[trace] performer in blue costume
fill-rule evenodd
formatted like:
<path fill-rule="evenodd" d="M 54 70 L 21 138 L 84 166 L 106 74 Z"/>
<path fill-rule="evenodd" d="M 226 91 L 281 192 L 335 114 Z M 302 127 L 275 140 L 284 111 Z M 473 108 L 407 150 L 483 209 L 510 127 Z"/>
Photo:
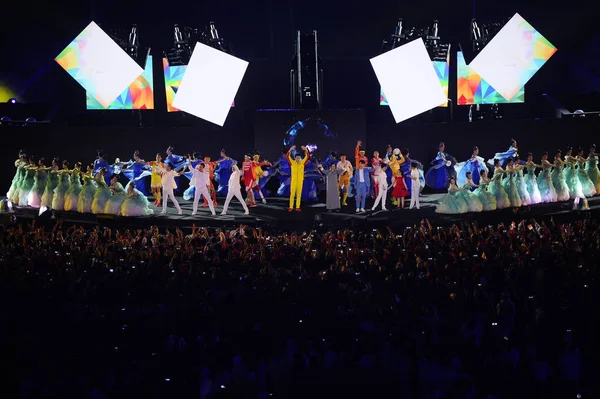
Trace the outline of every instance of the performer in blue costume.
<path fill-rule="evenodd" d="M 490 159 L 486 162 L 491 166 L 495 166 L 495 160 L 499 160 L 501 165 L 506 165 L 509 158 L 513 158 L 518 156 L 518 150 L 517 143 L 515 139 L 511 139 L 510 145 L 509 149 L 505 152 L 496 153 L 493 158 Z"/>
<path fill-rule="evenodd" d="M 419 173 L 420 191 L 422 191 L 425 184 L 425 179 L 424 175 L 423 166 L 420 162 L 410 158 L 410 149 L 406 148 L 403 152 L 403 154 L 405 161 L 404 163 L 400 164 L 400 168 L 403 175 L 405 179 L 404 180 L 407 186 L 409 193 L 411 193 L 411 186 L 412 180 L 410 176 L 411 174 L 411 164 L 416 164 L 417 169 Z"/>
<path fill-rule="evenodd" d="M 148 195 L 147 184 L 146 177 L 151 177 L 151 169 L 144 160 L 140 158 L 138 149 L 133 153 L 133 159 L 129 161 L 121 171 L 121 172 L 129 181 L 133 181 L 137 190 L 141 192 L 146 196 Z"/>
<path fill-rule="evenodd" d="M 467 178 L 466 176 L 467 172 L 471 172 L 472 178 L 474 184 L 478 185 L 480 180 L 480 173 L 483 169 L 487 175 L 489 171 L 487 166 L 484 161 L 484 158 L 479 156 L 479 149 L 476 145 L 473 149 L 472 155 L 470 159 L 466 161 L 459 163 L 455 165 L 455 170 L 457 174 L 457 185 L 460 187 L 464 187 L 467 182 Z M 475 189 L 471 186 L 471 192 Z"/>
<path fill-rule="evenodd" d="M 304 177 L 305 175 L 304 182 L 302 192 L 302 201 L 317 199 L 318 195 L 317 190 L 317 183 L 323 181 L 323 175 L 320 174 L 317 166 L 318 162 L 317 160 L 312 158 L 305 164 Z"/>
<path fill-rule="evenodd" d="M 219 162 L 215 171 L 215 179 L 218 183 L 217 194 L 219 195 L 226 196 L 228 192 L 228 187 L 229 179 L 232 173 L 232 167 L 234 162 L 237 163 L 236 161 L 227 157 L 225 149 L 221 149 L 220 155 Z"/>
<path fill-rule="evenodd" d="M 431 163 L 432 166 L 425 175 L 425 181 L 428 186 L 437 190 L 448 188 L 451 177 L 456 178 L 456 172 L 453 167 L 457 163 L 455 158 L 445 152 L 445 146 L 444 142 L 441 142 L 438 147 L 438 153 L 435 159 Z"/>
<path fill-rule="evenodd" d="M 291 168 L 286 156 L 288 150 L 282 150 L 281 156 L 275 161 L 273 165 L 277 168 L 277 176 L 279 180 L 280 185 L 277 191 L 277 196 L 283 196 L 288 197 L 290 193 L 290 184 Z"/>
<path fill-rule="evenodd" d="M 106 186 L 110 186 L 110 177 L 115 173 L 114 167 L 108 163 L 105 159 L 106 155 L 103 150 L 97 150 L 97 157 L 94 163 L 94 177 L 104 168 L 106 168 L 106 173 L 104 173 L 104 177 Z"/>

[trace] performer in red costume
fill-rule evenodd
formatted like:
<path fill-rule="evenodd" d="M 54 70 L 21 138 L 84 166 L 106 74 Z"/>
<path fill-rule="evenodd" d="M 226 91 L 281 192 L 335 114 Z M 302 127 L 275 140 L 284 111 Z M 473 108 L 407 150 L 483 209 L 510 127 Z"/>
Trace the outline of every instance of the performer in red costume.
<path fill-rule="evenodd" d="M 257 207 L 253 191 L 254 183 L 255 185 L 256 176 L 254 167 L 254 163 L 250 155 L 246 154 L 243 161 L 242 166 L 244 184 L 247 195 L 247 198 L 249 202 L 248 207 Z"/>
<path fill-rule="evenodd" d="M 257 151 L 253 156 L 253 166 L 255 173 L 254 189 L 256 189 L 259 195 L 262 200 L 263 204 L 267 203 L 266 199 L 265 199 L 260 186 L 259 181 L 263 173 L 262 166 L 266 165 L 271 166 L 271 163 L 267 160 L 260 162 L 260 155 Z"/>

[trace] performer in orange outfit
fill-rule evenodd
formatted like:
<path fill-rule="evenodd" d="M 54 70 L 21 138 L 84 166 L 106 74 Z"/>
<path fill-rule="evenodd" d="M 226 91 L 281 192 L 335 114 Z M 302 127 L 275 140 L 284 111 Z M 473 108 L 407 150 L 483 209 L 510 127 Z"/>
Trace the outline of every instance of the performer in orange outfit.
<path fill-rule="evenodd" d="M 310 158 L 310 152 L 306 146 L 302 146 L 301 149 L 305 151 L 305 155 L 304 159 L 299 152 L 296 152 L 294 158 L 292 158 L 292 152 L 297 148 L 294 144 L 287 153 L 286 157 L 290 165 L 291 174 L 290 179 L 291 186 L 290 187 L 290 200 L 288 212 L 292 212 L 293 210 L 294 198 L 296 201 L 296 211 L 299 212 L 301 211 L 300 207 L 304 177 L 304 170 L 306 164 Z"/>
<path fill-rule="evenodd" d="M 203 160 L 204 168 L 208 170 L 209 174 L 209 180 L 210 184 L 208 187 L 209 194 L 212 198 L 213 204 L 215 207 L 217 206 L 216 193 L 213 182 L 214 178 L 214 169 L 217 164 L 223 160 L 215 162 L 211 162 L 211 156 L 204 156 Z M 202 207 L 208 207 L 208 203 L 207 198 L 203 196 L 204 203 L 203 203 Z"/>
<path fill-rule="evenodd" d="M 355 167 L 358 169 L 360 161 L 363 160 L 365 163 L 364 167 L 368 167 L 368 158 L 365 154 L 365 150 L 362 146 L 362 141 L 358 139 L 357 144 L 355 150 Z"/>

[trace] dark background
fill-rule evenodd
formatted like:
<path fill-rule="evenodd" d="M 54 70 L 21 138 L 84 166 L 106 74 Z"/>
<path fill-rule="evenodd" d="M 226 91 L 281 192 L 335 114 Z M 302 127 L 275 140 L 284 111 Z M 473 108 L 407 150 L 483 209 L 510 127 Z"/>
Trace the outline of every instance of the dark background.
<path fill-rule="evenodd" d="M 316 144 L 318 148 L 313 155 L 323 161 L 332 150 L 347 154 L 352 161 L 357 140 L 362 140 L 365 146 L 367 145 L 365 114 L 364 110 L 297 111 L 276 110 L 274 111 L 260 111 L 256 113 L 254 129 L 255 149 L 261 152 L 262 157 L 274 161 L 280 154 L 283 149 L 283 140 L 288 129 L 298 120 L 305 120 L 310 117 L 314 119 L 306 123 L 305 128 L 300 130 L 295 141 L 297 147 L 308 144 Z M 314 118 L 321 118 L 323 123 L 329 126 L 329 131 L 337 135 L 336 137 L 325 137 L 323 128 L 317 125 Z"/>
<path fill-rule="evenodd" d="M 385 0 L 374 2 L 354 0 L 279 0 L 188 2 L 92 0 L 82 1 L 45 2 L 27 0 L 6 2 L 3 6 L 3 21 L 0 25 L 2 60 L 0 64 L 0 82 L 14 90 L 22 101 L 51 103 L 54 120 L 85 110 L 85 94 L 83 89 L 52 60 L 92 19 L 106 28 L 129 28 L 137 22 L 140 32 L 141 44 L 153 47 L 156 63 L 160 62 L 162 51 L 173 46 L 173 25 L 200 27 L 214 20 L 221 36 L 232 44 L 235 55 L 249 61 L 250 65 L 236 99 L 236 106 L 243 109 L 286 108 L 290 105 L 289 80 L 289 63 L 293 55 L 294 33 L 297 29 L 318 30 L 324 70 L 324 104 L 327 109 L 363 108 L 376 111 L 368 113 L 370 119 L 379 122 L 394 122 L 388 110 L 378 111 L 378 82 L 367 59 L 379 54 L 381 42 L 391 34 L 397 19 L 403 17 L 405 25 L 429 26 L 434 19 L 439 19 L 441 40 L 452 43 L 454 53 L 459 42 L 468 43 L 469 23 L 474 15 L 481 22 L 505 21 L 517 11 L 557 47 L 558 51 L 530 82 L 526 87 L 527 102 L 533 104 L 541 93 L 548 93 L 564 102 L 572 110 L 585 107 L 585 99 L 569 100 L 574 96 L 600 89 L 599 30 L 595 23 L 596 14 L 591 2 L 566 3 L 562 2 L 500 0 L 456 1 L 431 0 L 426 3 Z M 152 123 L 170 125 L 180 119 L 169 118 L 164 111 L 164 89 L 157 78 L 156 111 L 150 118 Z M 155 76 L 161 77 L 161 67 L 155 66 Z M 451 98 L 457 93 L 454 85 L 450 89 Z M 454 67 L 450 76 L 456 76 Z"/>

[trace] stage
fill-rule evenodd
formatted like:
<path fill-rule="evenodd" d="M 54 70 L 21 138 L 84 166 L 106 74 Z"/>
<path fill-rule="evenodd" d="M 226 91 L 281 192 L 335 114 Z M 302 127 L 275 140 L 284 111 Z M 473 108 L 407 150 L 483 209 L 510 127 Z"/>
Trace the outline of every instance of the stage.
<path fill-rule="evenodd" d="M 188 231 L 193 225 L 216 228 L 230 228 L 243 224 L 248 226 L 287 230 L 363 228 L 401 228 L 417 224 L 425 218 L 435 225 L 450 225 L 464 221 L 476 222 L 480 225 L 496 224 L 533 218 L 539 221 L 552 217 L 557 221 L 566 221 L 586 215 L 597 215 L 600 210 L 600 196 L 589 199 L 590 211 L 573 211 L 573 201 L 537 205 L 486 212 L 454 215 L 444 215 L 435 213 L 435 205 L 444 194 L 431 194 L 421 195 L 421 209 L 400 209 L 388 207 L 388 211 L 379 210 L 355 213 L 354 199 L 348 199 L 348 205 L 339 212 L 327 212 L 324 202 L 303 202 L 301 212 L 288 212 L 289 199 L 275 197 L 267 198 L 267 204 L 260 204 L 254 208 L 250 208 L 250 215 L 244 215 L 242 207 L 233 200 L 226 216 L 219 216 L 224 199 L 219 197 L 219 205 L 216 209 L 217 216 L 212 216 L 208 208 L 199 208 L 197 216 L 191 216 L 192 202 L 178 198 L 184 213 L 180 216 L 173 207 L 169 207 L 167 214 L 161 214 L 161 208 L 151 207 L 156 211 L 154 215 L 143 217 L 120 217 L 112 215 L 98 215 L 56 211 L 52 211 L 52 219 L 58 219 L 70 223 L 90 226 L 99 225 L 115 228 L 142 228 L 156 225 L 161 228 L 178 228 Z M 14 213 L 17 217 L 30 219 L 39 218 L 39 209 L 14 207 Z M 372 206 L 373 200 L 367 199 L 368 210 Z"/>

